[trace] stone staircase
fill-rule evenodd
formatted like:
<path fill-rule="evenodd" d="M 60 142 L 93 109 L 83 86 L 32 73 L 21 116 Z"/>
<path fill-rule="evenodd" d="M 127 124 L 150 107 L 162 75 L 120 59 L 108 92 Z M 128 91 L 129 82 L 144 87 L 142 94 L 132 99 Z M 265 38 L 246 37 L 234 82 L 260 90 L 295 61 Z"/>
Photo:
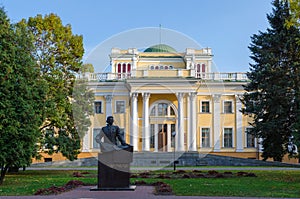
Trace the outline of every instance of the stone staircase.
<path fill-rule="evenodd" d="M 203 154 L 196 152 L 186 152 L 182 153 L 176 152 L 177 153 L 169 152 L 137 152 L 133 154 L 133 161 L 130 166 L 149 167 L 164 167 L 173 165 L 174 160 L 178 161 L 177 166 L 277 166 L 296 167 L 300 167 L 300 164 L 292 164 L 276 162 L 270 162 L 252 159 L 239 158 L 224 156 L 208 154 Z M 33 164 L 32 167 L 39 166 L 80 166 L 82 167 L 97 166 L 98 163 L 97 158 L 92 157 L 90 158 L 84 158 L 73 161 L 63 161 L 49 162 Z"/>
<path fill-rule="evenodd" d="M 140 153 L 135 153 L 133 157 L 133 161 L 132 166 L 160 166 L 158 167 L 174 165 L 173 164 L 174 160 L 179 162 L 176 164 L 179 166 L 204 166 L 209 165 L 207 161 L 203 159 L 204 155 L 202 155 L 196 152 L 187 152 L 183 153 L 175 152 L 177 153 L 169 152 L 155 152 L 157 153 L 149 152 L 138 152 Z"/>

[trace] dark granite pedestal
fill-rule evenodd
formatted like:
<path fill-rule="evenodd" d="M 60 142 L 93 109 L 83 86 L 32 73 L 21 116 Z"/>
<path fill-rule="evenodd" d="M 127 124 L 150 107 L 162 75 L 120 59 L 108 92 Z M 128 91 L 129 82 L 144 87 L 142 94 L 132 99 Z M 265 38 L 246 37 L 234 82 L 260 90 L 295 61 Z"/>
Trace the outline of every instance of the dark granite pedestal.
<path fill-rule="evenodd" d="M 116 151 L 101 153 L 98 154 L 98 183 L 96 188 L 92 188 L 91 191 L 134 191 L 137 186 L 130 185 L 130 164 L 133 158 L 133 147 L 129 146 L 128 148 Z"/>

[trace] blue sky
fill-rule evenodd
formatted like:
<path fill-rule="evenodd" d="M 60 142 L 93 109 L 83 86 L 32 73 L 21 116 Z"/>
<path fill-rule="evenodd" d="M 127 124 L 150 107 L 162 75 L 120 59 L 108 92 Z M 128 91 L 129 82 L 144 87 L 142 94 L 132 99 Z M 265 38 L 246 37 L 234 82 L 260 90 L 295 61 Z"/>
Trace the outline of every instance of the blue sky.
<path fill-rule="evenodd" d="M 45 14 L 54 13 L 61 17 L 64 24 L 71 24 L 74 34 L 83 35 L 85 52 L 85 59 L 96 46 L 111 37 L 122 32 L 138 28 L 149 27 L 159 27 L 159 23 L 164 28 L 174 30 L 184 34 L 198 42 L 203 47 L 211 47 L 214 55 L 213 61 L 220 72 L 245 72 L 249 70 L 250 54 L 248 47 L 251 41 L 250 37 L 260 31 L 265 31 L 269 24 L 266 17 L 267 14 L 272 12 L 272 0 L 167 0 L 153 0 L 149 1 L 133 0 L 123 1 L 125 0 L 62 0 L 0 0 L 0 6 L 4 7 L 8 16 L 12 22 L 17 22 L 23 18 L 27 18 L 39 14 Z"/>

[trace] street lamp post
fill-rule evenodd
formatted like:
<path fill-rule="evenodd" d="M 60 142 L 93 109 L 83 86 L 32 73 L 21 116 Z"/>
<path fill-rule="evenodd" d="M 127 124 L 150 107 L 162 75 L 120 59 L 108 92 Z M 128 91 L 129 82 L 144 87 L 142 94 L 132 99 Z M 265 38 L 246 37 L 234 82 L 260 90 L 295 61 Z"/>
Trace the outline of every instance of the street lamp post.
<path fill-rule="evenodd" d="M 171 134 L 173 138 L 174 142 L 173 156 L 173 160 L 174 172 L 176 169 L 176 163 L 175 158 L 176 160 L 175 155 L 176 147 L 176 143 L 175 139 L 176 133 L 174 130 Z"/>

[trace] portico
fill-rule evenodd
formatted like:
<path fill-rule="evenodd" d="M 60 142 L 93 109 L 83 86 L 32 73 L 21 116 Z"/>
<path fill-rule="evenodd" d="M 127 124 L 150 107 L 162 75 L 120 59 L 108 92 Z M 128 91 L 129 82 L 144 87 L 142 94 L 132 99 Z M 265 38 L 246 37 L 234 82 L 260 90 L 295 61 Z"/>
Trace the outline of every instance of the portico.
<path fill-rule="evenodd" d="M 140 80 L 127 80 L 128 87 L 134 92 L 131 92 L 131 102 L 132 110 L 131 115 L 132 117 L 130 121 L 133 128 L 130 135 L 131 143 L 135 143 L 137 134 L 142 134 L 141 144 L 140 148 L 136 147 L 134 151 L 152 151 L 157 152 L 162 151 L 169 152 L 173 151 L 174 143 L 175 141 L 176 151 L 197 151 L 196 144 L 196 124 L 197 120 L 196 109 L 197 111 L 196 97 L 197 81 L 173 81 L 176 79 L 170 79 L 166 80 L 153 80 L 146 83 Z M 171 135 L 174 130 L 176 133 L 175 139 L 173 142 Z M 135 125 L 136 121 L 140 121 L 141 125 Z M 140 116 L 136 113 L 141 111 L 142 113 Z M 182 88 L 185 84 L 185 93 Z M 137 107 L 142 108 L 142 111 L 137 109 Z"/>

